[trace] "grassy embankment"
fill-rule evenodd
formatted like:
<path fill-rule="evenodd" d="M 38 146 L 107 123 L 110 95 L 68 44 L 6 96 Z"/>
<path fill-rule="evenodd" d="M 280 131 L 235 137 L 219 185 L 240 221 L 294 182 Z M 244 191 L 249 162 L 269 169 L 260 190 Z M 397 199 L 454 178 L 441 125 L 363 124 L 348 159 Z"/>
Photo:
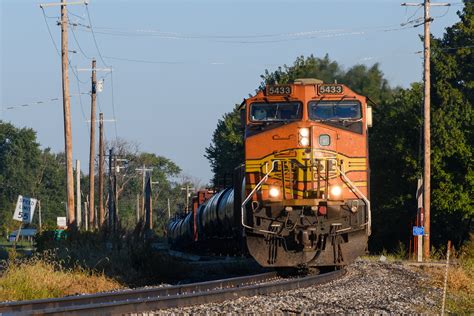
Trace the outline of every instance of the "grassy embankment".
<path fill-rule="evenodd" d="M 28 258 L 18 258 L 14 251 L 10 251 L 8 261 L 2 261 L 3 266 L 0 270 L 0 301 L 7 301 L 24 300 L 65 296 L 80 293 L 93 293 L 103 291 L 108 291 L 123 288 L 123 285 L 101 273 L 79 267 L 71 268 L 66 268 L 62 266 L 60 262 L 47 255 L 35 256 Z"/>
<path fill-rule="evenodd" d="M 454 253 L 455 258 L 454 258 L 457 264 L 449 267 L 448 272 L 446 304 L 446 312 L 451 314 L 460 315 L 474 315 L 474 235 L 473 235 L 470 242 L 463 247 L 458 251 Z M 433 268 L 423 268 L 432 278 L 434 285 L 440 288 L 444 287 L 445 267 L 437 267 Z M 438 305 L 441 306 L 441 301 Z"/>
<path fill-rule="evenodd" d="M 81 232 L 70 232 L 65 239 L 55 240 L 50 232 L 45 232 L 36 238 L 36 253 L 32 256 L 23 252 L 13 252 L 11 248 L 0 247 L 0 301 L 58 297 L 80 293 L 93 293 L 127 287 L 133 287 L 166 283 L 185 282 L 220 278 L 224 275 L 236 275 L 248 273 L 253 269 L 245 264 L 239 264 L 216 266 L 211 269 L 206 264 L 202 267 L 192 267 L 178 259 L 171 256 L 164 251 L 158 251 L 154 249 L 151 242 L 145 242 L 141 239 L 131 234 L 125 234 L 114 239 L 104 237 L 101 233 Z"/>

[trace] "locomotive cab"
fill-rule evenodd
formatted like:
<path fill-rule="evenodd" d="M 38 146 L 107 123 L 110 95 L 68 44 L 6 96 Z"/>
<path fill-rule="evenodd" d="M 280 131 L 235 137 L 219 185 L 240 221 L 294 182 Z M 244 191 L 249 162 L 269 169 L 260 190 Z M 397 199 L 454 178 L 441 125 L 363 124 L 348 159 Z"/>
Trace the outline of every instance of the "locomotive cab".
<path fill-rule="evenodd" d="M 367 129 L 371 114 L 365 97 L 358 94 L 341 84 L 326 84 L 316 79 L 298 79 L 293 84 L 269 86 L 245 101 L 245 180 L 241 209 L 241 221 L 250 254 L 263 266 L 274 267 L 317 266 L 330 266 L 347 264 L 365 251 L 370 230 L 370 208 L 368 184 L 369 179 Z"/>

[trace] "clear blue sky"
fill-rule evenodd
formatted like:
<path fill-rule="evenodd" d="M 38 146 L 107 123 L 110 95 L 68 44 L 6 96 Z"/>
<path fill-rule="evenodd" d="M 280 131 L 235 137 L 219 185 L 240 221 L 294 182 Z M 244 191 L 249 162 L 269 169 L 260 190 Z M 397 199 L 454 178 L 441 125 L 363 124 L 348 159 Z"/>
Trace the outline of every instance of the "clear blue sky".
<path fill-rule="evenodd" d="M 407 87 L 412 82 L 421 80 L 422 60 L 417 52 L 423 48 L 419 37 L 423 27 L 401 29 L 400 24 L 422 15 L 422 9 L 400 7 L 400 1 L 385 0 L 357 1 L 248 0 L 244 1 L 216 0 L 185 1 L 91 0 L 88 7 L 98 46 L 105 62 L 113 68 L 113 90 L 117 132 L 119 137 L 140 143 L 140 149 L 168 157 L 180 165 L 187 174 L 207 182 L 211 176 L 209 164 L 203 156 L 205 147 L 209 145 L 217 120 L 256 88 L 265 69 L 273 70 L 279 65 L 290 64 L 300 55 L 328 56 L 347 68 L 358 63 L 371 64 L 378 62 L 390 83 Z M 64 150 L 62 109 L 61 101 L 47 101 L 51 98 L 61 97 L 61 75 L 60 60 L 51 41 L 39 4 L 50 1 L 2 0 L 0 5 L 1 15 L 1 64 L 0 119 L 21 127 L 30 127 L 37 131 L 40 144 L 57 152 Z M 80 83 L 70 74 L 71 99 L 73 123 L 73 157 L 81 160 L 84 170 L 88 160 L 88 125 L 85 121 L 90 114 L 90 97 L 82 94 L 82 107 L 77 93 L 90 91 L 90 72 L 79 72 Z M 70 21 L 79 25 L 72 28 L 85 55 L 97 58 L 99 67 L 104 67 L 96 48 L 89 27 L 89 19 L 84 5 L 70 7 Z M 456 12 L 462 8 L 461 0 L 449 0 L 455 5 L 450 8 L 433 8 L 432 34 L 441 36 L 445 28 L 458 20 Z M 98 78 L 105 76 L 104 91 L 99 94 L 98 101 L 106 119 L 113 119 L 111 74 L 100 73 Z M 76 50 L 70 56 L 73 67 L 90 68 L 90 61 L 80 51 L 70 30 L 70 50 Z M 54 39 L 59 46 L 60 30 L 56 24 L 59 14 L 59 6 L 44 9 Z M 109 139 L 116 137 L 114 123 L 106 123 L 106 134 Z"/>

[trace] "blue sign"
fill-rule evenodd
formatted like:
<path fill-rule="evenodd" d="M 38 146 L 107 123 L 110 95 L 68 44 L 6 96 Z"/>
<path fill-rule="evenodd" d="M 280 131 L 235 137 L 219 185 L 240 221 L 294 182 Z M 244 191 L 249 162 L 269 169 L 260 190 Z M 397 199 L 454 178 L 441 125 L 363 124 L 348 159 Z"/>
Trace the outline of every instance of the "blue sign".
<path fill-rule="evenodd" d="M 424 234 L 424 227 L 422 226 L 413 226 L 413 235 L 416 236 L 423 236 Z"/>

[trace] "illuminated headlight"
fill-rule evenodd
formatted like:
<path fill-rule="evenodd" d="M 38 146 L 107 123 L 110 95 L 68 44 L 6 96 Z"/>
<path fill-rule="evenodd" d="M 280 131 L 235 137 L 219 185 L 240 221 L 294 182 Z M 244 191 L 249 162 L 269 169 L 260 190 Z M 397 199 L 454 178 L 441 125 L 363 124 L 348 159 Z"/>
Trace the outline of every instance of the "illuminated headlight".
<path fill-rule="evenodd" d="M 300 145 L 303 146 L 308 146 L 309 144 L 309 139 L 307 138 L 301 138 L 300 141 Z"/>
<path fill-rule="evenodd" d="M 308 137 L 309 135 L 309 129 L 307 128 L 301 128 L 299 131 L 300 136 L 303 137 Z"/>
<path fill-rule="evenodd" d="M 342 191 L 341 187 L 336 185 L 331 188 L 331 197 L 339 197 L 341 195 Z"/>
<path fill-rule="evenodd" d="M 279 189 L 275 187 L 271 187 L 269 191 L 269 193 L 270 197 L 275 198 L 276 198 L 280 195 L 280 191 Z"/>
<path fill-rule="evenodd" d="M 303 128 L 299 129 L 299 144 L 302 146 L 308 146 L 310 142 L 309 139 L 309 135 L 310 133 L 308 128 Z"/>

